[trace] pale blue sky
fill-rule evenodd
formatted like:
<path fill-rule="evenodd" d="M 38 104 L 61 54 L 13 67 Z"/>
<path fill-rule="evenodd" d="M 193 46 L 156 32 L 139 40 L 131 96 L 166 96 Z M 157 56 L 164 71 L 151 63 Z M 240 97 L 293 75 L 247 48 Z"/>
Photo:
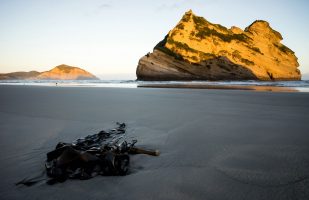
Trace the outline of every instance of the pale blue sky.
<path fill-rule="evenodd" d="M 15 71 L 27 71 L 32 70 L 43 71 L 62 63 L 81 67 L 101 77 L 114 78 L 116 74 L 122 73 L 122 77 L 135 78 L 135 71 L 139 58 L 148 52 L 176 25 L 185 11 L 192 9 L 195 14 L 202 16 L 214 23 L 219 23 L 228 27 L 235 25 L 243 29 L 257 19 L 262 19 L 270 22 L 271 26 L 283 35 L 283 43 L 296 52 L 302 73 L 309 73 L 309 60 L 308 56 L 309 40 L 309 1 L 303 0 L 279 0 L 275 1 L 265 0 L 250 2 L 246 0 L 186 0 L 104 0 L 0 0 L 0 73 Z"/>

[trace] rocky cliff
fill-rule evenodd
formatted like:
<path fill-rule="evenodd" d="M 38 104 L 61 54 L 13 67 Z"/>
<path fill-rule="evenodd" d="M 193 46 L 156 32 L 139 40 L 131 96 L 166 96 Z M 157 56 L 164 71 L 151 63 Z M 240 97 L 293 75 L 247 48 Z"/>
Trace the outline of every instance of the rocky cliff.
<path fill-rule="evenodd" d="M 300 72 L 297 68 L 299 65 L 293 51 L 281 43 L 282 37 L 280 33 L 272 29 L 268 22 L 260 20 L 254 22 L 244 30 L 234 26 L 229 29 L 218 24 L 213 24 L 202 17 L 196 16 L 190 9 L 182 18 L 175 28 L 171 30 L 165 38 L 155 46 L 154 51 L 142 57 L 139 61 L 136 73 L 138 80 L 300 80 L 301 76 Z"/>
<path fill-rule="evenodd" d="M 36 71 L 26 72 L 16 72 L 5 74 L 0 74 L 0 80 L 21 80 L 25 79 L 32 80 L 94 80 L 98 79 L 97 77 L 83 69 L 62 64 L 62 65 L 57 66 L 50 70 L 41 73 Z"/>

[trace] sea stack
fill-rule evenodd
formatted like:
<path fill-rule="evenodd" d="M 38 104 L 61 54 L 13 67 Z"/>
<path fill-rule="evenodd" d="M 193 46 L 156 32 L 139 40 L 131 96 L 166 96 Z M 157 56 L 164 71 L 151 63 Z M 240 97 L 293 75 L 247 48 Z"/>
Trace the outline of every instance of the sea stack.
<path fill-rule="evenodd" d="M 235 26 L 229 29 L 219 24 L 213 24 L 202 17 L 196 16 L 191 10 L 186 12 L 177 25 L 166 35 L 164 39 L 155 46 L 153 52 L 142 57 L 139 61 L 136 72 L 138 80 L 268 80 L 301 80 L 301 74 L 298 67 L 297 58 L 292 50 L 280 42 L 283 39 L 280 33 L 271 28 L 268 22 L 261 20 L 257 20 L 243 30 Z"/>

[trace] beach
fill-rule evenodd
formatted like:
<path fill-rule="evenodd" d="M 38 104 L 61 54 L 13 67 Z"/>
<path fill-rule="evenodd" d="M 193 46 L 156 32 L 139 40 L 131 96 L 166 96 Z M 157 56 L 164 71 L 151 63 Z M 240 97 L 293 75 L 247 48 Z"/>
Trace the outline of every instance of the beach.
<path fill-rule="evenodd" d="M 18 86 L 0 85 L 0 141 L 1 151 L 0 177 L 0 199 L 76 199 L 244 199 L 309 199 L 309 93 L 289 92 L 272 92 L 245 90 L 157 88 L 109 88 Z M 14 185 L 20 180 L 38 175 L 43 171 L 47 152 L 53 150 L 58 142 L 71 142 L 81 137 L 114 127 L 116 122 L 125 122 L 127 126 L 127 140 L 138 139 L 137 146 L 157 149 L 161 152 L 160 156 L 136 155 L 131 156 L 130 175 L 113 177 L 98 176 L 88 180 L 71 180 L 50 186 L 43 181 L 30 187 Z"/>

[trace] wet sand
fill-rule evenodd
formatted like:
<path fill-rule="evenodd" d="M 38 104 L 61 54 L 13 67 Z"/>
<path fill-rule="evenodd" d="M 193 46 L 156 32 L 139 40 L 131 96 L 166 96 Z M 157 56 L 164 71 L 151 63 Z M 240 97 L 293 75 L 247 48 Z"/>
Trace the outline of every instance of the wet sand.
<path fill-rule="evenodd" d="M 162 83 L 164 84 L 140 84 L 136 87 L 143 88 L 171 88 L 192 89 L 213 89 L 220 90 L 218 89 L 229 90 L 251 90 L 255 91 L 282 92 L 300 92 L 304 89 L 300 89 L 295 87 L 288 87 L 270 86 L 266 86 L 246 85 L 221 85 L 201 84 L 195 84 L 191 83 L 185 84 L 166 84 Z M 307 89 L 303 91 L 307 92 Z"/>
<path fill-rule="evenodd" d="M 1 199 L 205 199 L 309 199 L 309 93 L 279 92 L 259 92 L 247 90 L 207 90 L 148 88 L 125 89 L 117 88 L 83 88 L 19 86 L 0 86 L 0 143 L 1 149 L 0 160 L 0 191 Z M 44 169 L 45 153 L 53 149 L 59 141 L 70 142 L 80 137 L 96 133 L 103 129 L 113 128 L 116 121 L 128 123 L 127 139 L 136 138 L 139 145 L 161 150 L 161 155 L 157 157 L 142 155 L 132 155 L 130 175 L 122 177 L 105 177 L 99 176 L 86 181 L 72 180 L 51 186 L 47 185 L 43 181 L 31 187 L 13 185 L 24 178 L 40 174 Z"/>

